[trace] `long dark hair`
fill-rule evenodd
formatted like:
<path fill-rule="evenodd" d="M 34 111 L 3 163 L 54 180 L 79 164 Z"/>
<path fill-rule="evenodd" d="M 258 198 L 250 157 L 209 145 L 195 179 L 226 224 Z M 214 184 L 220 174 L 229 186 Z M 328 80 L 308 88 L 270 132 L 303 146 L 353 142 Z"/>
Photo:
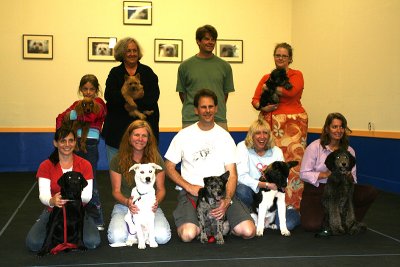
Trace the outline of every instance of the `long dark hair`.
<path fill-rule="evenodd" d="M 76 136 L 72 128 L 64 127 L 59 127 L 61 128 L 57 129 L 54 135 L 54 141 L 57 142 L 62 139 L 69 135 L 71 132 L 73 135 L 75 140 L 76 140 Z M 56 147 L 55 146 L 54 150 L 49 157 L 49 159 L 55 166 L 58 162 L 59 164 L 59 157 L 58 148 Z"/>
<path fill-rule="evenodd" d="M 338 119 L 342 122 L 342 126 L 344 130 L 343 136 L 340 140 L 339 144 L 339 148 L 347 150 L 349 145 L 349 137 L 348 135 L 352 132 L 347 125 L 347 121 L 345 117 L 340 113 L 335 112 L 337 113 L 332 113 L 328 114 L 327 119 L 326 117 L 325 123 L 323 127 L 320 139 L 320 144 L 325 148 L 331 141 L 331 139 L 329 133 L 329 129 L 330 125 L 334 119 Z"/>

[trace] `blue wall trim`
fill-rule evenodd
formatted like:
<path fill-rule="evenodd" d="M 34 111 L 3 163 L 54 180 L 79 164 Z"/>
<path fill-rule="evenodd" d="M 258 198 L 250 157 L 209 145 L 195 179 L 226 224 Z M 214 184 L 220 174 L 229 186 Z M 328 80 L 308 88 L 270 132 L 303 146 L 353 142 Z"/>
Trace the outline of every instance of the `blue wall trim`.
<path fill-rule="evenodd" d="M 396 139 L 373 138 L 367 137 L 357 137 L 353 136 L 350 140 L 351 146 L 356 150 L 358 182 L 364 184 L 371 184 L 384 191 L 398 193 L 400 194 L 400 183 L 399 174 L 396 167 L 399 163 L 397 154 L 400 149 L 400 140 Z M 11 172 L 36 171 L 40 163 L 49 156 L 53 149 L 52 140 L 55 133 L 0 133 L 0 145 L 3 149 L 0 155 L 0 172 Z M 164 155 L 172 139 L 176 133 L 174 132 L 162 132 L 160 135 L 160 142 L 159 147 L 161 155 Z M 104 140 L 101 139 L 99 146 L 99 155 L 98 170 L 108 170 L 108 165 L 106 157 Z M 232 132 L 231 134 L 236 143 L 244 139 L 246 134 L 245 132 Z M 319 134 L 308 134 L 307 143 L 319 138 Z"/>

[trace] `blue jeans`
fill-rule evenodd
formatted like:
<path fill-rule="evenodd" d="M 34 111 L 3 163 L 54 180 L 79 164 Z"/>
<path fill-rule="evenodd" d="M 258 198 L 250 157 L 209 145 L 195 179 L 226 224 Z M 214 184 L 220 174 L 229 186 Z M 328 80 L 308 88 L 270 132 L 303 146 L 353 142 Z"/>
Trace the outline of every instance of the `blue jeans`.
<path fill-rule="evenodd" d="M 252 209 L 254 201 L 255 192 L 249 187 L 245 185 L 241 184 L 238 184 L 236 190 L 236 196 L 250 209 Z M 290 207 L 286 209 L 286 224 L 289 231 L 294 229 L 294 228 L 300 224 L 300 216 L 299 212 L 295 209 Z M 279 230 L 279 216 L 275 216 L 275 223 Z"/>
<path fill-rule="evenodd" d="M 116 204 L 113 209 L 111 216 L 111 220 L 108 229 L 108 240 L 110 244 L 118 244 L 125 243 L 127 239 L 128 235 L 128 231 L 127 224 L 124 219 L 125 216 L 128 211 L 128 207 L 124 205 L 120 204 Z M 155 214 L 155 239 L 158 244 L 166 244 L 170 240 L 171 236 L 171 231 L 170 226 L 162 210 L 158 208 Z"/>
<path fill-rule="evenodd" d="M 26 240 L 26 245 L 31 251 L 35 252 L 39 251 L 42 247 L 47 233 L 46 227 L 49 220 L 50 213 L 46 208 L 41 214 L 37 220 L 28 233 Z M 83 232 L 83 239 L 85 246 L 89 249 L 93 249 L 99 246 L 101 241 L 100 235 L 94 222 L 91 217 L 86 215 L 84 219 Z"/>
<path fill-rule="evenodd" d="M 89 203 L 87 204 L 86 209 L 90 216 L 93 218 L 96 225 L 104 225 L 103 213 L 100 200 L 100 196 L 96 177 L 97 165 L 99 157 L 98 152 L 98 146 L 99 140 L 95 139 L 91 139 L 87 138 L 86 144 L 87 154 L 82 151 L 77 152 L 76 154 L 85 159 L 89 161 L 92 166 L 93 173 L 94 177 L 93 182 L 93 188 L 92 197 Z M 80 140 L 79 138 L 78 143 L 79 145 Z"/>

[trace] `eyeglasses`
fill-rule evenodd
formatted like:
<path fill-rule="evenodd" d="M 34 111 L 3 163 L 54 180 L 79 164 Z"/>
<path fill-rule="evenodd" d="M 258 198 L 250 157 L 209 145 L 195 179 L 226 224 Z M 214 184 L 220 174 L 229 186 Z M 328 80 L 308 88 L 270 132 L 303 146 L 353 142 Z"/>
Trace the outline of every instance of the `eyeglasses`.
<path fill-rule="evenodd" d="M 289 57 L 288 55 L 275 54 L 274 57 L 276 58 L 280 58 L 285 59 Z"/>

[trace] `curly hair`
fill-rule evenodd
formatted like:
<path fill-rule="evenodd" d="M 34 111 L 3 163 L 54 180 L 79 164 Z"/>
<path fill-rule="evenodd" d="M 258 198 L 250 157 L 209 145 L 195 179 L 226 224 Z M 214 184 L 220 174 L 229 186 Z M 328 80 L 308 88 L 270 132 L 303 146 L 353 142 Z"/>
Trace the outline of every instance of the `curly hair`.
<path fill-rule="evenodd" d="M 132 43 L 136 44 L 138 52 L 138 59 L 140 60 L 143 56 L 141 47 L 136 39 L 135 39 L 131 37 L 126 37 L 117 42 L 117 43 L 114 48 L 114 58 L 118 61 L 122 62 L 124 61 L 124 57 L 127 51 L 128 47 L 129 44 Z"/>
<path fill-rule="evenodd" d="M 320 141 L 321 146 L 325 148 L 331 142 L 330 133 L 329 135 L 330 130 L 329 129 L 331 124 L 334 119 L 339 119 L 342 123 L 342 127 L 344 130 L 343 136 L 340 140 L 339 144 L 339 148 L 347 150 L 349 145 L 349 139 L 348 135 L 352 132 L 348 126 L 347 125 L 347 121 L 345 117 L 340 113 L 331 113 L 329 114 L 328 114 L 321 132 Z"/>
<path fill-rule="evenodd" d="M 273 55 L 275 55 L 277 49 L 279 48 L 283 48 L 287 50 L 289 55 L 289 64 L 293 63 L 293 49 L 291 45 L 285 42 L 283 43 L 279 43 L 275 46 Z"/>
<path fill-rule="evenodd" d="M 250 126 L 247 134 L 245 140 L 245 144 L 247 148 L 253 148 L 254 150 L 254 145 L 253 138 L 254 134 L 258 131 L 266 131 L 268 134 L 268 139 L 265 145 L 264 149 L 267 150 L 274 147 L 275 146 L 272 134 L 271 133 L 271 129 L 269 124 L 264 120 L 260 118 L 259 119 L 253 122 Z"/>
<path fill-rule="evenodd" d="M 119 149 L 119 155 L 120 157 L 119 164 L 122 173 L 126 180 L 128 185 L 132 185 L 134 180 L 133 174 L 129 172 L 129 168 L 136 163 L 147 163 L 156 162 L 158 159 L 158 149 L 156 140 L 152 130 L 150 126 L 146 121 L 142 120 L 136 120 L 129 125 L 122 138 Z M 140 162 L 134 162 L 133 155 L 134 149 L 130 142 L 130 137 L 134 130 L 138 129 L 141 128 L 145 128 L 148 134 L 148 139 L 147 144 L 144 150 L 143 156 Z"/>

